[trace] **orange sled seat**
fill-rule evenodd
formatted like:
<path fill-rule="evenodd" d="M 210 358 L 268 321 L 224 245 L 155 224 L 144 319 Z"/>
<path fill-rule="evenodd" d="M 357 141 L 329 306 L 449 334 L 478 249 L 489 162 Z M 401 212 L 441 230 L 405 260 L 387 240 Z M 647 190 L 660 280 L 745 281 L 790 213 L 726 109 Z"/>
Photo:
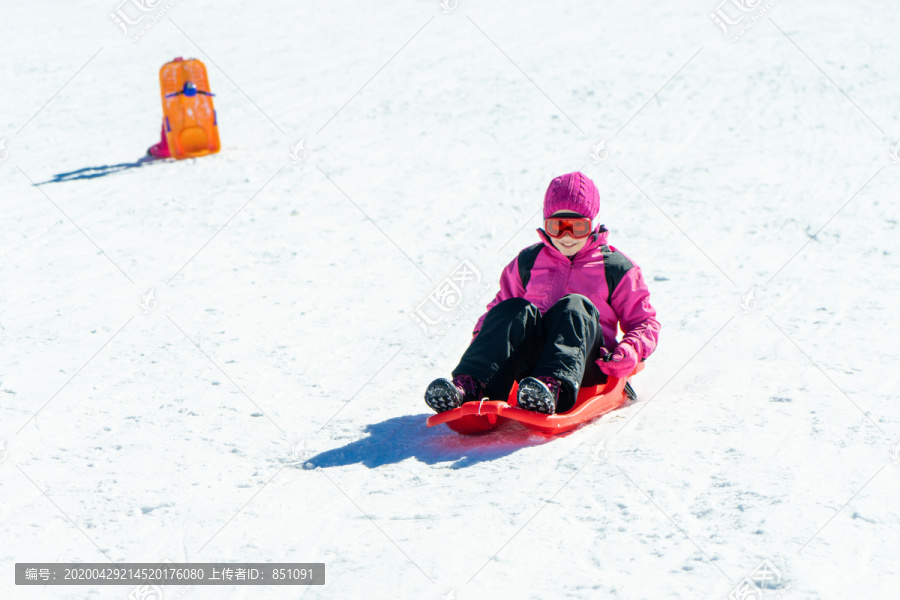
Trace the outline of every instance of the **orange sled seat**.
<path fill-rule="evenodd" d="M 164 118 L 164 129 L 168 147 L 172 157 L 178 159 L 197 157 L 219 152 L 220 148 L 217 120 L 205 66 L 200 60 L 194 59 L 185 60 L 179 57 L 165 64 L 160 70 L 159 76 Z"/>

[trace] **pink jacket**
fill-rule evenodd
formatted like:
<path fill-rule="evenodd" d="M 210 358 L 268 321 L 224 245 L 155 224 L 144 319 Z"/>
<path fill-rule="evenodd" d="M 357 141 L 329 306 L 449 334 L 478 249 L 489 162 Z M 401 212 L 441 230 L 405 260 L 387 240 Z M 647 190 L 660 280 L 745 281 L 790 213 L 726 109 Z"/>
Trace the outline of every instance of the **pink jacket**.
<path fill-rule="evenodd" d="M 536 305 L 542 315 L 564 296 L 570 294 L 582 294 L 597 307 L 605 347 L 611 351 L 616 347 L 616 336 L 620 326 L 624 335 L 620 343 L 632 346 L 640 360 L 646 359 L 656 348 L 660 326 L 656 318 L 656 312 L 649 302 L 649 292 L 639 267 L 625 255 L 606 243 L 610 232 L 601 225 L 582 249 L 570 259 L 556 249 L 543 230 L 537 230 L 544 244 L 537 255 L 527 285 L 523 287 L 518 265 L 518 256 L 504 268 L 500 278 L 500 290 L 487 307 L 488 311 L 501 301 L 515 297 L 521 297 Z M 480 331 L 486 312 L 478 321 L 474 330 L 475 335 Z M 608 298 L 610 285 L 614 285 L 612 298 Z"/>

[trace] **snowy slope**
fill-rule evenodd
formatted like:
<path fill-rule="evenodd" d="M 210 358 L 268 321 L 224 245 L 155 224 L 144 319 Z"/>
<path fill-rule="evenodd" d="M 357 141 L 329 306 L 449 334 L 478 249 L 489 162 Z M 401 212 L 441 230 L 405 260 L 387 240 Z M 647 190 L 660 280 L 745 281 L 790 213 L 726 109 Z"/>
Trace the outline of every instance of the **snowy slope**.
<path fill-rule="evenodd" d="M 766 560 L 775 570 L 763 598 L 897 598 L 900 545 L 900 409 L 896 406 L 900 278 L 896 96 L 900 75 L 894 28 L 900 7 L 874 2 L 747 2 L 756 12 L 711 2 L 425 2 L 407 3 L 169 0 L 142 14 L 135 5 L 79 1 L 1 6 L 0 121 L 0 428 L 0 598 L 125 599 L 134 587 L 16 587 L 14 562 L 326 562 L 326 586 L 166 588 L 166 599 L 371 598 L 728 598 Z M 635 384 L 638 402 L 567 435 L 547 439 L 512 425 L 476 438 L 425 428 L 424 385 L 453 368 L 503 266 L 534 240 L 543 191 L 553 176 L 580 168 L 597 181 L 611 242 L 643 266 L 663 328 L 660 346 Z M 213 88 L 223 148 L 216 156 L 178 162 L 138 163 L 159 132 L 158 67 L 178 54 L 205 60 Z M 441 313 L 426 299 L 465 260 L 480 276 L 463 289 L 461 309 Z M 733 43 L 709 17 L 718 9 L 752 27 Z M 108 16 L 118 9 L 143 20 L 126 34 Z M 413 317 L 418 310 L 439 321 L 423 332 Z"/>

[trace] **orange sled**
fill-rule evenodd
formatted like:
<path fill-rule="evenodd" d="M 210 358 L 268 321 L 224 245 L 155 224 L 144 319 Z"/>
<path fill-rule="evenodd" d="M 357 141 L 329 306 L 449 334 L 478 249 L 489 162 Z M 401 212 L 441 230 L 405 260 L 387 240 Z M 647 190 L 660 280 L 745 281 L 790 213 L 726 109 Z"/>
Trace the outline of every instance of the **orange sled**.
<path fill-rule="evenodd" d="M 202 156 L 220 151 L 220 143 L 217 125 L 217 120 L 205 66 L 200 60 L 194 59 L 185 60 L 179 57 L 161 67 L 159 74 L 164 120 L 164 129 L 169 150 L 173 158 L 180 159 Z"/>
<path fill-rule="evenodd" d="M 516 407 L 517 383 L 514 383 L 506 401 L 492 400 L 465 403 L 461 407 L 430 416 L 426 422 L 429 427 L 445 423 L 450 429 L 462 434 L 472 434 L 487 431 L 500 425 L 507 420 L 514 420 L 531 429 L 547 434 L 557 434 L 571 430 L 582 424 L 623 406 L 628 400 L 625 389 L 628 378 L 622 379 L 609 377 L 606 383 L 594 386 L 580 388 L 574 408 L 564 413 L 547 415 Z M 643 362 L 638 364 L 629 378 L 644 369 Z"/>

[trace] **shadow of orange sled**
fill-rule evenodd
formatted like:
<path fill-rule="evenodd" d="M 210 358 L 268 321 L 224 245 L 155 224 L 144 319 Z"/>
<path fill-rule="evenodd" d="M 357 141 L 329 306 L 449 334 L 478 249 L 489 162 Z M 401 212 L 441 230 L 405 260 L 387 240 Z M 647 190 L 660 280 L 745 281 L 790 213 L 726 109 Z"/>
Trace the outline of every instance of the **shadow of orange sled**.
<path fill-rule="evenodd" d="M 172 157 L 178 159 L 197 157 L 219 152 L 220 143 L 217 125 L 217 118 L 213 103 L 205 65 L 197 59 L 184 60 L 179 57 L 161 67 L 159 74 L 166 140 Z"/>
<path fill-rule="evenodd" d="M 630 377 L 643 370 L 645 364 L 639 363 L 628 378 L 608 378 L 607 382 L 599 385 L 580 388 L 574 408 L 564 413 L 548 415 L 522 409 L 516 407 L 517 384 L 512 385 L 507 401 L 487 400 L 480 402 L 469 402 L 457 408 L 430 416 L 426 422 L 429 427 L 445 423 L 450 429 L 463 434 L 472 434 L 487 431 L 496 427 L 508 420 L 514 420 L 531 429 L 547 434 L 558 434 L 574 429 L 580 425 L 621 407 L 629 401 L 624 388 Z"/>

